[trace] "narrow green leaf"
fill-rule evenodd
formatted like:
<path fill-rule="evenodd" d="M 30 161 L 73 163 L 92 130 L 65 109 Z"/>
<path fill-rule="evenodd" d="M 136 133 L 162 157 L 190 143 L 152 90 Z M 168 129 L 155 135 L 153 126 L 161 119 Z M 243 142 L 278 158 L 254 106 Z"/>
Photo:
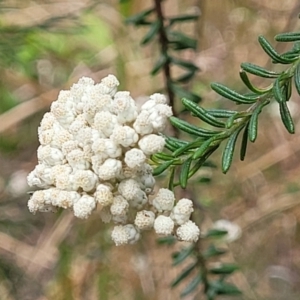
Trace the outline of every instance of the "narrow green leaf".
<path fill-rule="evenodd" d="M 176 117 L 170 117 L 169 120 L 172 125 L 177 128 L 181 130 L 190 134 L 195 135 L 201 137 L 210 137 L 215 135 L 216 134 L 220 133 L 219 131 L 215 131 L 203 129 L 191 124 Z"/>
<path fill-rule="evenodd" d="M 280 108 L 280 113 L 282 121 L 288 132 L 292 134 L 295 133 L 295 128 L 294 123 L 289 110 L 286 102 L 283 102 L 279 104 Z"/>
<path fill-rule="evenodd" d="M 155 36 L 159 30 L 161 26 L 161 21 L 159 20 L 157 20 L 150 25 L 150 29 L 149 30 L 144 37 L 141 42 L 142 45 L 145 45 L 149 43 Z"/>
<path fill-rule="evenodd" d="M 181 263 L 187 258 L 191 255 L 194 250 L 194 245 L 191 245 L 191 246 L 181 249 L 181 251 L 173 253 L 172 255 L 173 261 L 173 266 L 179 265 Z"/>
<path fill-rule="evenodd" d="M 191 272 L 195 269 L 196 266 L 197 268 L 198 263 L 197 261 L 191 264 L 183 270 L 179 276 L 171 283 L 171 286 L 172 288 L 177 286 L 180 282 L 189 276 Z"/>
<path fill-rule="evenodd" d="M 270 101 L 265 101 L 261 103 L 253 110 L 249 123 L 248 128 L 248 136 L 250 141 L 253 142 L 255 141 L 257 137 L 258 125 L 258 117 L 261 112 L 263 107 L 267 105 Z"/>
<path fill-rule="evenodd" d="M 279 42 L 291 42 L 300 41 L 300 32 L 287 32 L 289 33 L 284 33 L 278 34 L 275 36 L 275 40 Z"/>
<path fill-rule="evenodd" d="M 184 297 L 189 294 L 193 292 L 198 286 L 201 283 L 202 279 L 201 274 L 197 274 L 194 278 L 187 286 L 182 292 L 180 295 L 181 298 Z"/>
<path fill-rule="evenodd" d="M 177 241 L 175 237 L 173 236 L 167 236 L 165 237 L 161 237 L 157 239 L 157 243 L 160 244 L 171 245 L 175 244 L 176 240 Z"/>
<path fill-rule="evenodd" d="M 300 95 L 300 65 L 299 63 L 296 67 L 294 77 L 294 81 L 296 89 L 299 95 Z"/>
<path fill-rule="evenodd" d="M 291 97 L 292 93 L 292 77 L 291 77 L 287 79 L 284 86 L 283 87 L 283 92 L 285 100 L 285 101 L 289 101 Z"/>
<path fill-rule="evenodd" d="M 190 99 L 195 102 L 198 103 L 201 101 L 201 97 L 184 89 L 176 84 L 173 83 L 169 84 L 169 85 L 171 89 L 175 94 L 176 95 L 180 98 L 186 98 Z"/>
<path fill-rule="evenodd" d="M 205 139 L 201 137 L 194 140 L 194 141 L 182 146 L 183 147 L 178 148 L 177 150 L 172 153 L 173 157 L 177 157 L 181 155 L 182 154 L 187 152 L 187 150 L 198 148 L 203 142 L 203 139 Z"/>
<path fill-rule="evenodd" d="M 214 229 L 210 229 L 205 235 L 205 238 L 217 238 L 222 237 L 228 233 L 228 231 L 226 230 L 216 229 L 212 228 Z"/>
<path fill-rule="evenodd" d="M 250 63 L 242 63 L 241 66 L 242 69 L 247 72 L 254 75 L 265 78 L 277 78 L 280 74 L 273 71 L 266 70 L 266 69 L 257 65 Z"/>
<path fill-rule="evenodd" d="M 217 294 L 230 295 L 239 295 L 243 293 L 234 285 L 221 281 L 212 281 L 214 282 L 210 282 L 211 289 L 215 291 L 216 291 Z"/>
<path fill-rule="evenodd" d="M 223 139 L 227 138 L 229 133 L 227 132 L 222 132 L 219 134 L 217 134 L 205 141 L 195 152 L 193 156 L 194 161 L 195 160 L 199 158 L 208 154 L 209 152 L 209 156 L 215 150 L 219 147 L 219 145 Z"/>
<path fill-rule="evenodd" d="M 223 109 L 207 109 L 207 112 L 211 115 L 215 117 L 222 118 L 228 118 L 236 114 L 236 111 L 227 110 Z"/>
<path fill-rule="evenodd" d="M 212 244 L 208 247 L 208 249 L 203 252 L 203 256 L 207 259 L 211 257 L 219 256 L 224 254 L 228 251 L 226 249 L 216 248 L 216 246 Z"/>
<path fill-rule="evenodd" d="M 184 74 L 175 79 L 175 82 L 184 83 L 188 82 L 195 74 L 196 72 L 196 70 L 192 70 L 188 71 Z"/>
<path fill-rule="evenodd" d="M 275 100 L 279 103 L 281 103 L 285 101 L 285 99 L 284 95 L 282 91 L 281 84 L 281 79 L 282 81 L 281 77 L 278 77 L 275 81 L 273 85 L 273 93 Z"/>
<path fill-rule="evenodd" d="M 286 58 L 282 58 L 276 51 L 272 46 L 263 36 L 259 36 L 258 40 L 261 46 L 266 53 L 271 57 L 274 62 L 284 64 L 290 64 L 292 61 Z"/>
<path fill-rule="evenodd" d="M 173 191 L 174 187 L 175 170 L 175 167 L 170 167 L 170 173 L 169 182 L 168 189 L 172 191 Z"/>
<path fill-rule="evenodd" d="M 162 53 L 160 57 L 151 71 L 151 74 L 152 76 L 157 74 L 165 65 L 168 61 L 169 60 L 167 55 L 163 54 Z"/>
<path fill-rule="evenodd" d="M 220 266 L 209 269 L 209 272 L 213 274 L 224 274 L 228 275 L 233 273 L 234 272 L 240 268 L 235 264 L 223 263 Z"/>
<path fill-rule="evenodd" d="M 183 105 L 187 108 L 185 109 L 189 110 L 195 116 L 202 120 L 203 121 L 213 126 L 223 128 L 225 127 L 225 123 L 220 121 L 217 119 L 207 111 L 203 108 L 198 105 L 194 102 L 188 99 L 184 98 L 182 100 Z"/>
<path fill-rule="evenodd" d="M 179 177 L 179 181 L 181 186 L 181 188 L 185 189 L 187 184 L 188 178 L 188 176 L 190 168 L 192 162 L 192 158 L 189 158 L 183 163 Z"/>
<path fill-rule="evenodd" d="M 168 37 L 170 45 L 171 45 L 174 50 L 178 50 L 191 49 L 196 50 L 197 46 L 197 41 L 194 39 L 186 35 L 181 32 L 175 31 L 169 31 L 168 33 Z"/>
<path fill-rule="evenodd" d="M 199 16 L 197 13 L 197 15 L 195 14 L 191 15 L 185 14 L 187 15 L 181 15 L 168 18 L 170 22 L 170 25 L 174 25 L 172 24 L 179 22 L 184 22 L 197 20 Z"/>
<path fill-rule="evenodd" d="M 241 104 L 251 104 L 255 102 L 261 96 L 257 95 L 245 96 L 238 93 L 223 85 L 219 83 L 213 82 L 215 83 L 211 83 L 211 88 L 216 92 L 222 96 L 228 99 Z"/>
<path fill-rule="evenodd" d="M 242 70 L 241 70 L 239 74 L 240 74 L 240 77 L 244 84 L 253 92 L 259 94 L 264 94 L 271 90 L 272 88 L 272 86 L 268 87 L 264 89 L 261 89 L 254 86 L 253 85 L 250 80 L 246 72 Z"/>
<path fill-rule="evenodd" d="M 238 136 L 240 132 L 244 126 L 241 126 L 230 136 L 228 140 L 222 155 L 222 170 L 224 174 L 226 174 L 230 167 L 232 162 L 235 146 L 237 139 Z"/>
<path fill-rule="evenodd" d="M 166 148 L 171 151 L 173 152 L 179 148 L 187 144 L 188 144 L 188 142 L 177 139 L 173 137 L 168 137 L 164 136 L 165 138 L 165 148 Z"/>
<path fill-rule="evenodd" d="M 243 161 L 244 161 L 245 155 L 246 155 L 248 140 L 248 134 L 249 122 L 248 122 L 244 130 L 242 139 L 241 143 L 240 154 L 240 160 Z"/>
<path fill-rule="evenodd" d="M 169 161 L 168 161 L 164 163 L 163 163 L 159 166 L 154 169 L 152 174 L 154 175 L 152 176 L 157 176 L 161 174 L 173 164 L 173 160 Z"/>
<path fill-rule="evenodd" d="M 145 20 L 145 16 L 146 17 L 151 14 L 154 10 L 154 8 L 152 8 L 147 10 L 146 10 L 139 13 L 130 17 L 125 20 L 126 23 L 132 23 L 136 25 L 144 24 Z"/>
<path fill-rule="evenodd" d="M 172 63 L 176 65 L 180 66 L 189 70 L 195 70 L 195 71 L 199 70 L 199 68 L 191 62 L 186 60 L 178 59 L 180 58 L 170 57 Z"/>
<path fill-rule="evenodd" d="M 158 152 L 160 153 L 157 153 L 151 156 L 151 159 L 154 158 L 161 160 L 166 161 L 173 159 L 173 156 L 170 155 L 163 152 Z"/>

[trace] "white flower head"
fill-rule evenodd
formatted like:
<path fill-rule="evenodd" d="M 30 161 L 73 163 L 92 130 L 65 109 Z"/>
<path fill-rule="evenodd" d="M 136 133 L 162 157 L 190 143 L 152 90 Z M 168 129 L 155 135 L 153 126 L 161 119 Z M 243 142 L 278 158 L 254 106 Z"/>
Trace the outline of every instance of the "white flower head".
<path fill-rule="evenodd" d="M 135 226 L 131 224 L 126 224 L 128 225 L 121 225 L 115 226 L 112 232 L 111 236 L 113 241 L 115 242 L 116 246 L 122 245 L 130 243 L 130 244 L 134 243 L 139 239 L 140 235 L 138 230 Z"/>
<path fill-rule="evenodd" d="M 158 192 L 156 196 L 153 200 L 153 205 L 157 210 L 159 212 L 167 211 L 171 211 L 172 210 L 174 205 L 175 199 L 174 193 L 170 190 L 169 189 L 161 188 Z"/>
<path fill-rule="evenodd" d="M 108 206 L 112 204 L 114 198 L 113 197 L 113 193 L 111 192 L 111 188 L 107 185 L 103 184 L 99 184 L 97 187 L 96 191 L 94 194 L 95 200 L 102 206 Z"/>
<path fill-rule="evenodd" d="M 120 173 L 122 169 L 122 165 L 121 161 L 118 160 L 113 158 L 109 158 L 96 170 L 95 171 L 98 175 L 101 180 L 110 180 L 116 178 Z"/>
<path fill-rule="evenodd" d="M 188 221 L 177 228 L 176 233 L 179 239 L 179 240 L 189 242 L 195 242 L 198 240 L 200 233 L 200 231 L 198 227 L 195 223 L 190 220 Z"/>
<path fill-rule="evenodd" d="M 179 200 L 176 205 L 173 209 L 170 216 L 174 221 L 176 224 L 181 225 L 187 222 L 190 218 L 191 214 L 194 210 L 193 207 L 193 203 L 191 200 L 184 198 L 180 200 Z"/>
<path fill-rule="evenodd" d="M 118 85 L 119 87 L 119 82 L 115 76 L 110 74 L 111 75 L 109 75 L 101 80 L 101 83 L 108 88 L 108 89 L 107 93 L 111 95 L 112 96 L 114 96 L 117 90 Z"/>
<path fill-rule="evenodd" d="M 145 210 L 144 210 L 137 212 L 136 217 L 134 223 L 138 229 L 139 228 L 141 230 L 148 230 L 152 228 L 153 228 L 155 217 L 155 216 L 154 212 Z"/>
<path fill-rule="evenodd" d="M 149 156 L 158 152 L 160 152 L 163 150 L 165 143 L 165 139 L 162 137 L 154 134 L 151 134 L 144 136 L 139 140 L 138 144 L 141 150 L 148 156 Z"/>
<path fill-rule="evenodd" d="M 224 240 L 224 241 L 229 243 L 234 241 L 241 237 L 241 233 L 242 235 L 242 230 L 239 225 L 235 223 L 228 220 L 222 219 L 217 221 L 213 224 L 213 228 L 215 229 L 228 231 L 226 232 L 228 233 L 221 238 Z"/>
<path fill-rule="evenodd" d="M 87 219 L 95 208 L 96 207 L 96 203 L 94 198 L 91 196 L 88 195 L 84 195 L 76 201 L 73 206 L 74 214 L 77 217 L 83 219 Z"/>
<path fill-rule="evenodd" d="M 111 135 L 114 129 L 118 124 L 117 116 L 114 115 L 108 111 L 100 111 L 95 114 L 94 122 L 93 127 L 104 134 L 107 138 Z"/>
<path fill-rule="evenodd" d="M 53 166 L 61 164 L 64 162 L 64 156 L 62 152 L 59 149 L 51 147 L 50 145 L 42 146 L 42 145 L 38 147 L 37 153 L 38 159 L 40 163 L 50 166 Z"/>
<path fill-rule="evenodd" d="M 138 140 L 138 135 L 134 129 L 128 126 L 116 126 L 113 131 L 112 135 L 110 137 L 114 142 L 123 146 L 124 147 L 134 146 Z"/>
<path fill-rule="evenodd" d="M 110 211 L 112 215 L 119 215 L 126 214 L 128 210 L 129 206 L 129 204 L 127 200 L 123 197 L 120 195 L 118 195 L 113 198 L 113 202 L 110 208 Z"/>
<path fill-rule="evenodd" d="M 129 168 L 134 168 L 139 167 L 145 162 L 147 157 L 145 155 L 143 151 L 139 149 L 134 148 L 129 150 L 125 153 L 125 157 L 124 160 L 126 164 Z"/>
<path fill-rule="evenodd" d="M 174 227 L 174 221 L 169 217 L 162 215 L 160 215 L 155 219 L 154 224 L 154 229 L 157 234 L 162 235 L 168 235 L 172 234 Z"/>

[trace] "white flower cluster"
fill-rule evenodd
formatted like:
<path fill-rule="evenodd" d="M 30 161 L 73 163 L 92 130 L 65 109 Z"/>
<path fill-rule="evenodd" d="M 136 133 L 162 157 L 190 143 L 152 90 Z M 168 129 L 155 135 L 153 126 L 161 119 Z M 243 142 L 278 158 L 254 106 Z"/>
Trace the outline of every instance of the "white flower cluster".
<path fill-rule="evenodd" d="M 41 189 L 34 192 L 28 202 L 28 208 L 33 213 L 51 211 L 55 211 L 59 208 L 72 209 L 75 216 L 84 219 L 89 217 L 93 210 L 98 208 L 100 216 L 103 222 L 111 222 L 115 224 L 112 234 L 112 238 L 116 245 L 132 243 L 138 240 L 140 236 L 140 231 L 154 228 L 156 233 L 164 235 L 175 234 L 180 240 L 189 241 L 196 241 L 199 236 L 199 228 L 189 219 L 193 209 L 191 200 L 185 199 L 179 200 L 175 206 L 175 196 L 170 190 L 161 189 L 152 201 L 149 196 L 153 190 L 155 183 L 151 166 L 147 164 L 147 157 L 164 149 L 165 140 L 157 133 L 164 129 L 168 119 L 172 114 L 171 107 L 166 104 L 166 98 L 160 94 L 153 94 L 147 102 L 138 109 L 129 92 L 125 91 L 117 92 L 118 81 L 115 76 L 110 75 L 102 79 L 101 83 L 95 84 L 92 79 L 83 77 L 67 91 L 61 91 L 56 101 L 52 103 L 50 111 L 45 114 L 38 129 L 40 145 L 37 151 L 38 164 L 28 176 L 28 184 Z"/>

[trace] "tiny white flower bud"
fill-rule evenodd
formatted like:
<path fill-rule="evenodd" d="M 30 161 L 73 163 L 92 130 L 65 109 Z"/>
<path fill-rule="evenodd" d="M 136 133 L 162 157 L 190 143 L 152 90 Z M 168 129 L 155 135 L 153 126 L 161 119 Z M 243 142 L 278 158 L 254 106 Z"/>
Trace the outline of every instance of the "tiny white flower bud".
<path fill-rule="evenodd" d="M 127 147 L 132 146 L 138 141 L 138 135 L 135 131 L 135 130 L 128 126 L 116 126 L 113 131 L 112 135 L 110 137 L 114 142 L 123 146 L 123 147 Z"/>
<path fill-rule="evenodd" d="M 122 169 L 122 165 L 121 161 L 112 158 L 108 158 L 97 170 L 95 170 L 101 180 L 110 180 L 115 178 L 120 174 Z"/>
<path fill-rule="evenodd" d="M 38 159 L 40 163 L 50 166 L 54 166 L 57 165 L 62 164 L 64 160 L 64 156 L 62 152 L 59 149 L 50 147 L 50 145 L 42 146 L 42 145 L 38 147 L 37 153 Z"/>
<path fill-rule="evenodd" d="M 113 203 L 113 195 L 109 186 L 104 184 L 99 184 L 97 187 L 96 191 L 94 194 L 95 200 L 102 206 L 107 206 Z"/>
<path fill-rule="evenodd" d="M 233 222 L 231 222 L 228 220 L 223 219 L 216 221 L 213 225 L 213 227 L 214 229 L 225 230 L 227 231 L 227 234 L 222 237 L 222 238 L 224 241 L 229 243 L 234 241 L 241 237 L 241 233 L 242 235 L 242 230 L 239 225 Z"/>
<path fill-rule="evenodd" d="M 157 212 L 170 211 L 173 209 L 175 198 L 174 194 L 171 190 L 163 188 L 160 188 L 156 196 L 153 200 L 153 206 L 159 211 Z"/>
<path fill-rule="evenodd" d="M 113 202 L 110 208 L 110 211 L 112 215 L 119 215 L 126 214 L 129 206 L 128 201 L 123 197 L 120 195 L 118 195 L 113 198 Z"/>
<path fill-rule="evenodd" d="M 139 141 L 138 144 L 140 148 L 146 155 L 150 155 L 154 154 L 163 150 L 165 143 L 165 141 L 163 137 L 154 134 L 150 134 L 150 135 L 143 136 Z"/>
<path fill-rule="evenodd" d="M 86 192 L 90 192 L 94 190 L 98 182 L 98 178 L 96 174 L 90 170 L 75 170 L 73 177 L 74 185 L 79 187 L 83 189 L 82 190 Z"/>
<path fill-rule="evenodd" d="M 137 212 L 137 214 L 134 222 L 138 229 L 139 228 L 141 230 L 147 230 L 153 228 L 155 218 L 155 214 L 151 211 L 144 210 L 142 211 Z"/>
<path fill-rule="evenodd" d="M 190 218 L 191 214 L 194 210 L 193 207 L 193 203 L 191 200 L 184 198 L 178 201 L 176 205 L 173 209 L 170 216 L 174 221 L 177 225 L 181 225 L 187 222 Z"/>
<path fill-rule="evenodd" d="M 74 215 L 79 218 L 84 219 L 88 218 L 89 216 L 95 208 L 96 207 L 96 203 L 94 198 L 88 195 L 83 195 L 81 198 L 76 201 L 75 202 L 73 205 Z"/>
<path fill-rule="evenodd" d="M 174 224 L 173 220 L 169 217 L 162 215 L 160 215 L 155 219 L 154 224 L 154 229 L 157 234 L 162 235 L 168 235 L 172 234 L 174 228 Z"/>
<path fill-rule="evenodd" d="M 85 154 L 82 150 L 78 149 L 74 149 L 76 150 L 73 150 L 69 153 L 68 153 L 66 157 L 69 164 L 72 168 L 80 170 L 85 170 L 89 169 L 90 165 L 88 161 L 86 159 Z"/>
<path fill-rule="evenodd" d="M 112 239 L 116 245 L 117 246 L 123 245 L 128 243 L 129 239 L 126 228 L 122 225 L 117 225 L 119 226 L 115 226 L 112 232 L 111 237 Z"/>
<path fill-rule="evenodd" d="M 110 137 L 114 129 L 118 124 L 118 122 L 117 117 L 108 111 L 100 111 L 95 114 L 94 122 L 93 127 L 104 134 L 106 137 Z"/>
<path fill-rule="evenodd" d="M 142 150 L 134 148 L 129 150 L 125 153 L 125 156 L 124 160 L 127 166 L 131 168 L 139 167 L 140 166 L 146 161 L 146 157 Z"/>
<path fill-rule="evenodd" d="M 178 239 L 182 241 L 191 242 L 195 242 L 198 240 L 200 233 L 200 231 L 198 227 L 195 223 L 190 220 L 183 224 L 184 225 L 179 226 L 176 232 Z"/>

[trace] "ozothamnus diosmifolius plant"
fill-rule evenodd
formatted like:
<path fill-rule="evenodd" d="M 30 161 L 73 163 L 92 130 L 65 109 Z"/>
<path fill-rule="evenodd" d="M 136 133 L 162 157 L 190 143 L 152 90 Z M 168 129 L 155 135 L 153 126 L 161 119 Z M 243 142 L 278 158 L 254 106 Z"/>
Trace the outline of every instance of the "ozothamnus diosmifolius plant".
<path fill-rule="evenodd" d="M 198 16 L 188 15 L 169 18 L 167 25 L 160 5 L 161 1 L 154 1 L 154 7 L 128 19 L 136 25 L 149 26 L 149 30 L 141 44 L 146 44 L 156 36 L 161 46 L 161 56 L 152 71 L 153 76 L 163 69 L 168 97 L 158 93 L 153 94 L 139 109 L 129 91 L 116 91 L 120 81 L 113 75 L 109 75 L 96 84 L 92 79 L 83 77 L 68 90 L 60 92 L 57 100 L 52 103 L 50 111 L 45 114 L 38 129 L 40 145 L 37 152 L 38 164 L 28 176 L 28 185 L 38 188 L 27 203 L 31 213 L 71 209 L 76 217 L 86 219 L 93 213 L 99 214 L 103 222 L 112 224 L 111 237 L 116 246 L 138 242 L 145 230 L 153 230 L 160 236 L 165 236 L 158 242 L 172 244 L 177 240 L 185 242 L 184 247 L 173 255 L 173 266 L 189 260 L 189 264 L 172 283 L 172 288 L 186 281 L 181 297 L 200 291 L 208 299 L 215 299 L 220 295 L 240 295 L 240 290 L 234 285 L 226 282 L 227 277 L 239 268 L 234 264 L 220 263 L 211 266 L 206 263 L 226 253 L 226 249 L 217 247 L 210 242 L 213 237 L 221 237 L 233 240 L 241 233 L 232 223 L 219 223 L 205 233 L 200 231 L 197 221 L 192 215 L 196 208 L 194 201 L 186 198 L 176 199 L 174 188 L 179 186 L 185 190 L 190 179 L 207 161 L 210 156 L 224 142 L 222 153 L 222 170 L 225 174 L 231 166 L 238 137 L 241 133 L 240 159 L 244 160 L 248 143 L 257 139 L 259 113 L 272 101 L 277 102 L 283 124 L 289 133 L 294 133 L 294 126 L 287 103 L 291 96 L 293 83 L 300 95 L 300 33 L 285 33 L 277 35 L 274 39 L 280 42 L 293 42 L 293 47 L 289 51 L 279 54 L 265 38 L 260 36 L 258 40 L 262 48 L 275 64 L 286 64 L 286 69 L 278 73 L 250 63 L 241 63 L 240 77 L 250 92 L 241 94 L 219 83 L 211 83 L 212 89 L 223 97 L 238 104 L 250 105 L 246 110 L 240 111 L 217 109 L 205 109 L 198 105 L 201 97 L 179 86 L 184 82 L 190 81 L 198 69 L 193 64 L 173 56 L 170 51 L 180 51 L 186 49 L 196 49 L 195 40 L 178 31 L 173 31 L 172 26 L 177 22 L 188 22 L 196 20 Z M 180 98 L 185 109 L 213 128 L 201 128 L 181 119 L 179 114 L 173 117 L 174 94 Z M 161 134 L 168 121 L 180 132 L 188 133 L 192 137 L 191 141 L 185 141 L 178 136 L 172 137 Z M 251 83 L 248 74 L 271 79 L 271 84 L 265 88 L 256 87 Z M 154 194 L 155 176 L 168 172 L 169 180 L 168 187 L 158 187 L 158 192 Z M 172 64 L 186 68 L 186 75 L 172 80 L 171 71 Z M 145 18 L 155 12 L 157 20 L 149 21 Z M 203 247 L 203 242 L 209 241 L 209 246 Z"/>

